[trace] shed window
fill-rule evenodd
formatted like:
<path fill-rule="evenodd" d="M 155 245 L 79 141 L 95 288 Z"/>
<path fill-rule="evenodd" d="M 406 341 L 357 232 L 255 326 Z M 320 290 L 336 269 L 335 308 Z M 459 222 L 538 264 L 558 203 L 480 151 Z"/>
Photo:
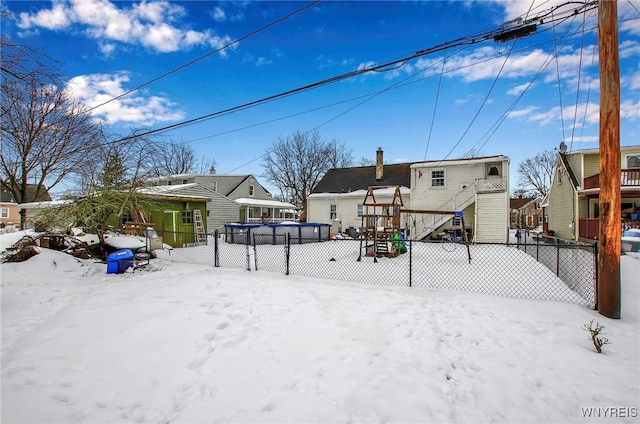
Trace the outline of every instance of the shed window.
<path fill-rule="evenodd" d="M 182 223 L 185 224 L 193 224 L 193 212 L 190 210 L 184 210 L 186 211 L 182 211 Z"/>
<path fill-rule="evenodd" d="M 445 170 L 443 169 L 441 170 L 432 170 L 430 176 L 430 186 L 433 187 L 445 187 Z"/>
<path fill-rule="evenodd" d="M 121 217 L 120 224 L 123 225 L 127 222 L 133 222 L 133 220 L 131 214 L 128 212 L 124 212 Z"/>

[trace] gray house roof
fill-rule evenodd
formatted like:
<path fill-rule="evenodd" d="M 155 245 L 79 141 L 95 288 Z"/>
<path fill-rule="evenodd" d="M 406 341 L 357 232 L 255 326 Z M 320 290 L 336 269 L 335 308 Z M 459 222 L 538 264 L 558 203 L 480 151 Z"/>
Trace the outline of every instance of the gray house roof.
<path fill-rule="evenodd" d="M 330 168 L 311 193 L 346 193 L 357 190 L 366 190 L 369 186 L 384 185 L 396 185 L 410 187 L 410 167 L 411 163 L 403 163 L 401 164 L 388 164 L 383 166 L 383 178 L 379 180 L 376 179 L 376 166 L 351 167 L 347 168 Z"/>
<path fill-rule="evenodd" d="M 17 202 L 11 193 L 4 185 L 0 186 L 0 201 L 4 203 L 16 203 L 37 202 L 50 201 L 52 200 L 46 188 L 44 190 L 36 199 L 35 194 L 37 185 L 33 184 L 27 184 L 26 200 L 23 202 Z"/>

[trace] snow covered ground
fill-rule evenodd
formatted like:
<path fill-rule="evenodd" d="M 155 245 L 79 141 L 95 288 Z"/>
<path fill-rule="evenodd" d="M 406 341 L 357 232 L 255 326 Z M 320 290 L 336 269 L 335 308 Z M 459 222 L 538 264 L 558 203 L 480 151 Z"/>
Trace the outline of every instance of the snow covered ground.
<path fill-rule="evenodd" d="M 40 254 L 23 263 L 7 263 L 0 265 L 2 305 L 2 422 L 167 423 L 262 422 L 515 422 L 640 422 L 640 261 L 637 256 L 622 256 L 622 320 L 610 320 L 583 306 L 551 301 L 514 299 L 429 288 L 385 287 L 258 271 L 219 268 L 154 259 L 146 269 L 122 274 L 106 274 L 106 265 L 78 259 L 44 248 Z M 597 354 L 583 326 L 591 321 L 605 325 L 605 336 L 612 342 Z M 6 235 L 0 236 L 1 247 L 13 243 Z"/>

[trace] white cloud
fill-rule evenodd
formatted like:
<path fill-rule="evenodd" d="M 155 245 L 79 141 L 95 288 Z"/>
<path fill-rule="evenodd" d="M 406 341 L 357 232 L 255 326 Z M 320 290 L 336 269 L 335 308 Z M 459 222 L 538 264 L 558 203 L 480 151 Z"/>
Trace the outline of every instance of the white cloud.
<path fill-rule="evenodd" d="M 376 64 L 376 63 L 372 61 L 367 61 L 369 62 L 364 62 L 359 64 L 357 68 L 357 70 L 361 71 L 364 70 L 374 67 Z"/>
<path fill-rule="evenodd" d="M 215 7 L 215 8 L 212 13 L 212 16 L 214 20 L 218 22 L 222 22 L 226 20 L 226 15 L 224 11 L 219 7 Z"/>
<path fill-rule="evenodd" d="M 41 10 L 33 14 L 21 13 L 18 24 L 23 31 L 39 28 L 55 29 L 59 30 L 67 28 L 74 24 L 86 27 L 85 33 L 98 41 L 100 46 L 113 45 L 105 52 L 112 53 L 116 42 L 131 44 L 138 44 L 159 52 L 171 52 L 197 45 L 207 45 L 218 49 L 230 41 L 230 37 L 215 35 L 211 30 L 199 31 L 174 25 L 186 14 L 184 7 L 170 1 L 141 2 L 125 7 L 117 7 L 121 4 L 130 5 L 126 3 L 119 3 L 106 0 L 72 0 L 68 2 L 57 2 L 48 10 Z"/>
<path fill-rule="evenodd" d="M 640 89 L 640 68 L 639 70 L 628 76 L 624 78 L 621 78 L 621 84 L 626 86 L 633 90 L 637 90 Z"/>
<path fill-rule="evenodd" d="M 50 10 L 41 10 L 34 14 L 20 13 L 17 25 L 22 29 L 29 29 L 33 27 L 41 27 L 52 30 L 59 30 L 68 27 L 71 23 L 69 16 L 70 12 L 64 4 L 56 2 Z"/>
<path fill-rule="evenodd" d="M 258 66 L 266 65 L 268 64 L 272 64 L 273 62 L 273 61 L 264 57 L 258 57 L 258 58 L 255 63 Z"/>
<path fill-rule="evenodd" d="M 625 40 L 620 43 L 618 47 L 620 59 L 631 57 L 635 57 L 640 56 L 640 43 L 635 40 Z"/>
<path fill-rule="evenodd" d="M 132 125 L 148 126 L 156 123 L 181 120 L 185 117 L 185 113 L 177 108 L 176 104 L 164 97 L 158 96 L 145 97 L 139 91 L 110 102 L 92 111 L 93 116 L 108 124 L 126 123 Z M 97 74 L 77 76 L 69 81 L 67 88 L 71 94 L 89 108 L 95 107 L 125 93 L 128 89 L 124 87 L 130 80 L 129 75 L 123 72 L 116 74 Z"/>
<path fill-rule="evenodd" d="M 526 90 L 527 90 L 533 87 L 533 84 L 528 83 L 524 83 L 513 87 L 508 90 L 507 89 L 507 94 L 516 96 L 519 95 Z"/>
<path fill-rule="evenodd" d="M 572 127 L 575 115 L 576 125 L 582 127 L 583 120 L 586 125 L 597 125 L 599 122 L 599 108 L 598 104 L 589 102 L 588 104 L 569 105 L 564 107 L 561 115 L 561 108 L 557 106 L 541 111 L 539 107 L 534 106 L 530 106 L 510 112 L 509 117 L 515 119 L 522 119 L 527 122 L 536 123 L 542 126 L 553 124 L 560 124 L 561 118 L 563 118 L 565 128 Z"/>
<path fill-rule="evenodd" d="M 620 114 L 621 118 L 625 118 L 633 120 L 637 120 L 640 119 L 640 100 L 635 101 L 629 100 L 621 102 L 620 109 Z"/>

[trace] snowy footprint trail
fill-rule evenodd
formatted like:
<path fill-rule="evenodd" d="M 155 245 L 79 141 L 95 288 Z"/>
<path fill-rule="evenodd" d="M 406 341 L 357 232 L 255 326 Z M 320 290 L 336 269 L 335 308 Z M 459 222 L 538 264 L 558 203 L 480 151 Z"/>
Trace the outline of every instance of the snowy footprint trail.
<path fill-rule="evenodd" d="M 637 378 L 640 330 L 636 312 L 632 320 L 606 321 L 608 336 L 614 341 L 602 356 L 595 353 L 581 326 L 591 319 L 604 320 L 584 307 L 556 302 L 529 301 L 431 289 L 368 286 L 310 278 L 287 277 L 274 273 L 219 269 L 154 260 L 148 270 L 118 275 L 90 272 L 57 252 L 44 251 L 38 260 L 44 272 L 26 280 L 24 271 L 35 267 L 2 266 L 3 347 L 2 356 L 2 422 L 128 422 L 143 423 L 284 422 L 552 422 L 582 421 L 581 408 L 616 405 L 634 407 L 640 393 Z M 78 269 L 74 272 L 53 271 L 42 265 L 54 259 L 62 269 Z"/>

